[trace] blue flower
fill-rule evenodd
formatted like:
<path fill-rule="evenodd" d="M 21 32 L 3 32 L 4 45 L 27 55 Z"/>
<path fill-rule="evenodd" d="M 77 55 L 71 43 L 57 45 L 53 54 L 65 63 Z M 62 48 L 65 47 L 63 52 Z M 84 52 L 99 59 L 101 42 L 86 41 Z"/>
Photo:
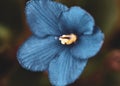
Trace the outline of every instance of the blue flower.
<path fill-rule="evenodd" d="M 32 0 L 27 3 L 27 4 L 25 12 L 26 12 L 26 17 L 29 25 L 33 34 L 28 38 L 18 51 L 17 56 L 17 58 L 22 67 L 32 71 L 48 71 L 49 75 L 50 83 L 51 81 L 52 85 L 59 86 L 64 86 L 68 84 L 73 83 L 80 76 L 84 69 L 86 65 L 89 58 L 92 57 L 97 54 L 97 53 L 100 49 L 103 43 L 104 36 L 100 29 L 96 26 L 93 18 L 91 15 L 81 8 L 76 6 L 69 8 L 66 6 L 60 3 L 48 0 Z"/>

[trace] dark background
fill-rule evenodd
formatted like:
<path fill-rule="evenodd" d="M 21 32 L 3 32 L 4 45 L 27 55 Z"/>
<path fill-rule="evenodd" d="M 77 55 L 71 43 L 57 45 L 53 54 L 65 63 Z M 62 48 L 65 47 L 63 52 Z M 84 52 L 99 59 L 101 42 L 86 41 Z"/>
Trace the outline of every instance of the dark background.
<path fill-rule="evenodd" d="M 120 0 L 58 0 L 61 2 L 65 4 L 70 7 L 75 5 L 79 5 L 80 6 L 89 12 L 95 19 L 96 23 L 102 30 L 105 34 L 105 41 L 103 46 L 101 50 L 97 55 L 90 59 L 83 73 L 79 79 L 74 83 L 68 86 L 120 86 Z M 0 86 L 51 86 L 49 82 L 48 77 L 46 72 L 31 72 L 24 69 L 19 65 L 17 60 L 16 57 L 16 53 L 18 49 L 19 46 L 29 37 L 31 33 L 25 19 L 24 10 L 25 4 L 27 0 L 0 0 Z"/>

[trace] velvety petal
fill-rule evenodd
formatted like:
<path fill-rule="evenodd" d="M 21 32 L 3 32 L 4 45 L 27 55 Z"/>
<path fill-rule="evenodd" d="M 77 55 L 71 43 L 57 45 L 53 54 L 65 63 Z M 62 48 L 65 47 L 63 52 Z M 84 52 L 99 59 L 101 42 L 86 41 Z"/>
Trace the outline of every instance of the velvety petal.
<path fill-rule="evenodd" d="M 100 30 L 98 27 L 95 27 L 92 35 L 83 35 L 79 37 L 78 41 L 77 41 L 75 46 L 71 48 L 71 52 L 74 57 L 82 59 L 87 59 L 97 54 L 97 53 L 100 49 L 103 43 L 104 35 Z"/>
<path fill-rule="evenodd" d="M 86 65 L 87 61 L 88 60 L 78 60 L 73 58 L 71 54 L 70 56 L 69 50 L 67 51 L 60 52 L 62 53 L 56 58 L 50 62 L 49 69 L 49 75 L 50 81 L 53 85 L 54 86 L 66 86 L 68 84 L 72 83 L 80 76 L 84 69 Z"/>
<path fill-rule="evenodd" d="M 49 37 L 42 39 L 35 37 L 37 36 L 32 35 L 20 48 L 18 51 L 17 56 L 17 58 L 19 62 L 22 66 L 22 67 L 32 71 L 41 71 L 46 70 L 46 67 L 47 69 L 49 63 L 56 55 L 60 50 L 60 48 L 57 44 L 57 42 L 55 38 L 53 37 Z"/>
<path fill-rule="evenodd" d="M 25 13 L 26 13 L 27 21 L 30 27 L 31 31 L 35 34 L 40 37 L 43 37 L 47 35 L 59 35 L 60 33 L 60 31 L 58 25 L 58 18 L 62 11 L 63 12 L 65 10 L 67 10 L 67 7 L 59 3 L 51 1 L 47 0 L 49 1 L 37 0 L 32 0 L 27 3 Z"/>
<path fill-rule="evenodd" d="M 61 17 L 60 18 L 60 26 L 61 28 L 66 29 L 70 32 L 74 32 L 74 31 L 78 33 L 79 34 L 83 33 L 86 34 L 91 34 L 93 30 L 94 22 L 94 20 L 92 16 L 84 10 L 82 8 L 78 7 L 74 6 L 76 7 L 72 7 L 68 10 L 62 13 Z"/>

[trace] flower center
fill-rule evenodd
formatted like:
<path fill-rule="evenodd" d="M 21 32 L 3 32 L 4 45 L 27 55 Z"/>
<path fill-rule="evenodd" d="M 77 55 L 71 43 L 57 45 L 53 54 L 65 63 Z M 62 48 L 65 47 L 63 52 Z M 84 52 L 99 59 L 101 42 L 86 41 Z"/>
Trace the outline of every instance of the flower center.
<path fill-rule="evenodd" d="M 76 35 L 72 33 L 72 34 L 67 35 L 63 35 L 59 37 L 59 39 L 61 42 L 61 44 L 66 45 L 64 44 L 68 45 L 73 44 L 75 41 L 76 43 L 77 37 Z"/>

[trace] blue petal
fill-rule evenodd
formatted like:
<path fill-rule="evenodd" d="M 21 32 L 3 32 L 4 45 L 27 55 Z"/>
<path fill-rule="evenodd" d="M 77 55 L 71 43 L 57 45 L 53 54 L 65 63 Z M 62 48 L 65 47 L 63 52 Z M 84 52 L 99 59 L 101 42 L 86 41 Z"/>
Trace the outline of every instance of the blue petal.
<path fill-rule="evenodd" d="M 92 16 L 84 10 L 82 8 L 78 7 L 71 7 L 70 9 L 62 13 L 61 17 L 60 18 L 60 27 L 64 29 L 68 29 L 69 32 L 71 32 L 75 31 L 79 34 L 83 33 L 86 34 L 91 34 L 93 30 L 94 22 L 94 20 Z"/>
<path fill-rule="evenodd" d="M 100 30 L 98 27 L 95 27 L 92 35 L 83 35 L 79 37 L 78 42 L 77 41 L 75 46 L 71 48 L 71 52 L 74 57 L 82 59 L 87 59 L 97 54 L 97 53 L 100 49 L 103 43 L 104 35 Z"/>
<path fill-rule="evenodd" d="M 59 3 L 51 1 L 46 1 L 46 2 L 42 0 L 32 0 L 28 2 L 26 8 L 26 12 L 25 10 L 26 14 L 27 20 L 32 32 L 38 36 L 41 37 L 43 37 L 47 35 L 59 35 L 60 33 L 60 31 L 58 25 L 58 18 L 62 11 L 63 12 L 65 10 L 67 10 L 67 7 Z"/>
<path fill-rule="evenodd" d="M 84 69 L 86 65 L 87 61 L 88 60 L 78 60 L 73 58 L 70 54 L 70 53 L 67 52 L 70 50 L 61 52 L 61 55 L 60 53 L 59 57 L 56 58 L 50 62 L 49 69 L 49 75 L 50 81 L 53 85 L 54 86 L 66 86 L 68 84 L 72 83 L 80 76 Z"/>
<path fill-rule="evenodd" d="M 59 52 L 60 48 L 57 44 L 57 42 L 55 38 L 54 37 L 50 37 L 43 39 L 37 38 L 36 36 L 32 35 L 20 48 L 18 51 L 17 56 L 17 58 L 19 62 L 22 66 L 22 67 L 32 71 L 42 71 L 47 69 L 48 67 L 49 62 L 55 57 L 58 52 Z"/>

